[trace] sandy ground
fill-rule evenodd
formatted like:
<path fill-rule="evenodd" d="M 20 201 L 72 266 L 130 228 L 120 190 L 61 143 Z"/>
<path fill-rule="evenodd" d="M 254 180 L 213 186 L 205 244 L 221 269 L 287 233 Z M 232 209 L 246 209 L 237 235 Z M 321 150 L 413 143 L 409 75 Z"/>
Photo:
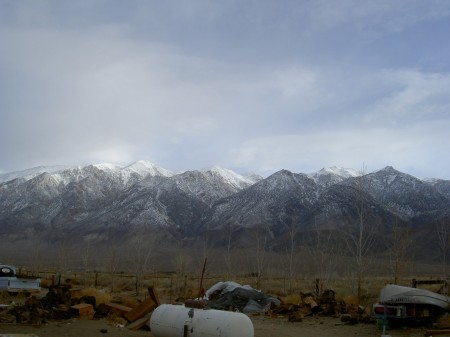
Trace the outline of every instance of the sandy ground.
<path fill-rule="evenodd" d="M 255 316 L 251 317 L 255 330 L 255 337 L 363 337 L 382 336 L 382 331 L 377 329 L 376 325 L 367 324 L 345 325 L 341 323 L 339 319 L 328 317 L 307 317 L 301 322 L 291 323 L 283 318 L 272 319 L 265 316 Z M 0 325 L 0 337 L 4 337 L 14 334 L 30 334 L 26 336 L 51 337 L 93 337 L 97 336 L 118 337 L 138 337 L 143 336 L 150 337 L 154 337 L 149 330 L 144 329 L 136 331 L 131 331 L 126 328 L 116 326 L 106 320 L 90 320 L 72 319 L 68 321 L 46 323 L 39 327 L 16 325 Z M 387 335 L 394 337 L 424 337 L 425 328 L 406 328 L 387 331 Z"/>

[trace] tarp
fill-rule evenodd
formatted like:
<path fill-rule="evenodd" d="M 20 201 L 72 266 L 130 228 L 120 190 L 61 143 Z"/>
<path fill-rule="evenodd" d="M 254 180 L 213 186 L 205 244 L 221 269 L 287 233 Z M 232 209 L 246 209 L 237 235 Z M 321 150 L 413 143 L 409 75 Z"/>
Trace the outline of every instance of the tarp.
<path fill-rule="evenodd" d="M 233 281 L 226 281 L 217 283 L 207 290 L 205 296 L 209 307 L 214 309 L 223 310 L 237 309 L 241 312 L 247 313 L 254 312 L 264 312 L 269 310 L 273 304 L 273 306 L 279 305 L 281 303 L 278 299 L 263 293 L 261 291 L 254 289 L 248 285 L 243 286 Z"/>

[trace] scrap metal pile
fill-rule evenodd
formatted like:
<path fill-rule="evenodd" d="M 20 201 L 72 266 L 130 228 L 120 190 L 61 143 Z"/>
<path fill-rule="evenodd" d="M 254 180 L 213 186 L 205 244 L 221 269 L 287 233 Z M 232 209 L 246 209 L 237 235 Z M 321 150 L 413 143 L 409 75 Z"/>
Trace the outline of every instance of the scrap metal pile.
<path fill-rule="evenodd" d="M 82 303 L 87 304 L 91 307 L 95 307 L 95 297 L 81 297 L 73 296 L 70 287 L 66 286 L 51 286 L 45 296 L 38 298 L 37 294 L 23 299 L 23 296 L 11 297 L 8 304 L 1 304 L 0 317 L 0 323 L 10 323 L 33 324 L 38 325 L 50 319 L 69 319 L 77 314 L 71 307 Z M 92 314 L 94 313 L 92 309 Z"/>
<path fill-rule="evenodd" d="M 283 303 L 271 309 L 268 313 L 273 318 L 286 317 L 289 322 L 300 322 L 305 317 L 314 315 L 327 316 L 338 318 L 345 324 L 368 323 L 373 323 L 374 321 L 370 315 L 367 308 L 359 305 L 346 303 L 344 300 L 336 300 L 334 290 L 325 290 L 321 296 L 315 296 L 310 293 L 300 293 L 298 301 L 295 303 Z"/>
<path fill-rule="evenodd" d="M 285 317 L 292 322 L 299 322 L 304 317 L 312 315 L 325 315 L 340 318 L 343 323 L 354 324 L 360 322 L 369 323 L 373 323 L 374 321 L 370 314 L 368 309 L 358 305 L 347 304 L 342 300 L 336 300 L 334 290 L 326 290 L 319 296 L 315 296 L 310 293 L 305 294 L 303 293 L 299 294 L 295 301 L 288 301 L 265 294 L 262 292 L 254 289 L 247 285 L 243 286 L 234 282 L 229 281 L 227 282 L 220 282 L 211 287 L 206 293 L 206 301 L 205 305 L 213 309 L 239 311 L 245 313 L 259 314 L 264 313 L 273 318 Z"/>
<path fill-rule="evenodd" d="M 279 305 L 281 303 L 279 299 L 273 297 L 265 294 L 247 285 L 242 286 L 235 282 L 230 281 L 226 282 L 220 282 L 211 287 L 206 293 L 206 297 L 208 306 L 213 309 L 239 311 L 244 313 L 259 312 L 264 312 L 275 306 Z"/>

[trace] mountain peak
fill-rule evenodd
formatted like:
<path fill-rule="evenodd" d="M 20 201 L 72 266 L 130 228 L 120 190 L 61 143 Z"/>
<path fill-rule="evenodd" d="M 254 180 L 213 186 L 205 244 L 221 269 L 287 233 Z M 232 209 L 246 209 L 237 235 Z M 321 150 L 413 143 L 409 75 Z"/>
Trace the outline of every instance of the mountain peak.
<path fill-rule="evenodd" d="M 349 168 L 339 168 L 334 166 L 330 168 L 336 173 L 339 174 L 343 177 L 349 177 L 347 178 L 360 176 L 362 175 L 361 171 L 356 170 Z M 335 171 L 336 170 L 338 171 Z"/>
<path fill-rule="evenodd" d="M 93 166 L 101 170 L 106 171 L 114 171 L 122 169 L 120 168 L 122 167 L 116 164 L 108 163 L 101 163 L 99 164 L 94 164 Z"/>
<path fill-rule="evenodd" d="M 140 160 L 134 162 L 126 167 L 122 169 L 122 172 L 129 173 L 136 173 L 139 175 L 143 176 L 148 175 L 157 176 L 157 175 L 169 177 L 173 175 L 174 174 L 170 171 L 155 165 L 151 162 L 146 160 Z"/>
<path fill-rule="evenodd" d="M 401 174 L 401 172 L 397 170 L 392 166 L 387 166 L 383 168 L 372 173 L 383 173 L 392 175 L 393 174 L 398 175 L 396 174 Z"/>
<path fill-rule="evenodd" d="M 384 167 L 382 170 L 387 171 L 398 171 L 394 169 L 394 167 L 389 165 L 389 166 Z"/>
<path fill-rule="evenodd" d="M 220 177 L 226 182 L 231 185 L 236 187 L 241 188 L 245 186 L 251 185 L 255 182 L 250 179 L 251 178 L 245 177 L 231 170 L 222 167 L 216 166 L 215 166 L 204 172 L 205 173 L 209 173 L 213 175 L 216 175 Z"/>
<path fill-rule="evenodd" d="M 361 175 L 361 172 L 349 168 L 345 168 L 334 166 L 330 166 L 332 167 L 323 168 L 317 172 L 316 172 L 311 175 L 316 176 L 325 175 L 329 174 L 333 174 L 341 177 L 344 178 L 356 177 Z"/>

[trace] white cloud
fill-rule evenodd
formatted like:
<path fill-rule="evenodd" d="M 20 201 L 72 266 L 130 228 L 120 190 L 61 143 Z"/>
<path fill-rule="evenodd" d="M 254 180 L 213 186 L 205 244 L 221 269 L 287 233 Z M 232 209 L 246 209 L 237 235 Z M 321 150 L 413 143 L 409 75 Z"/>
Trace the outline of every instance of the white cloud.
<path fill-rule="evenodd" d="M 234 164 L 238 167 L 259 167 L 261 174 L 268 174 L 281 169 L 289 169 L 295 172 L 301 172 L 305 173 L 317 171 L 323 167 L 335 166 L 358 168 L 364 163 L 370 172 L 390 165 L 405 172 L 424 178 L 427 173 L 434 174 L 438 177 L 445 177 L 449 162 L 446 158 L 446 154 L 450 149 L 450 143 L 442 144 L 442 140 L 447 135 L 448 125 L 439 121 L 433 121 L 429 123 L 421 123 L 402 128 L 347 129 L 299 134 L 284 135 L 275 137 L 264 137 L 248 141 L 242 144 L 240 148 L 235 150 Z M 436 163 L 436 157 L 442 159 Z"/>
<path fill-rule="evenodd" d="M 388 82 L 393 85 L 389 96 L 383 98 L 373 106 L 371 108 L 365 118 L 368 123 L 384 123 L 401 126 L 406 124 L 437 119 L 450 118 L 450 98 L 448 94 L 450 91 L 450 74 L 423 73 L 416 70 L 395 70 L 397 71 L 384 72 L 384 79 Z"/>

